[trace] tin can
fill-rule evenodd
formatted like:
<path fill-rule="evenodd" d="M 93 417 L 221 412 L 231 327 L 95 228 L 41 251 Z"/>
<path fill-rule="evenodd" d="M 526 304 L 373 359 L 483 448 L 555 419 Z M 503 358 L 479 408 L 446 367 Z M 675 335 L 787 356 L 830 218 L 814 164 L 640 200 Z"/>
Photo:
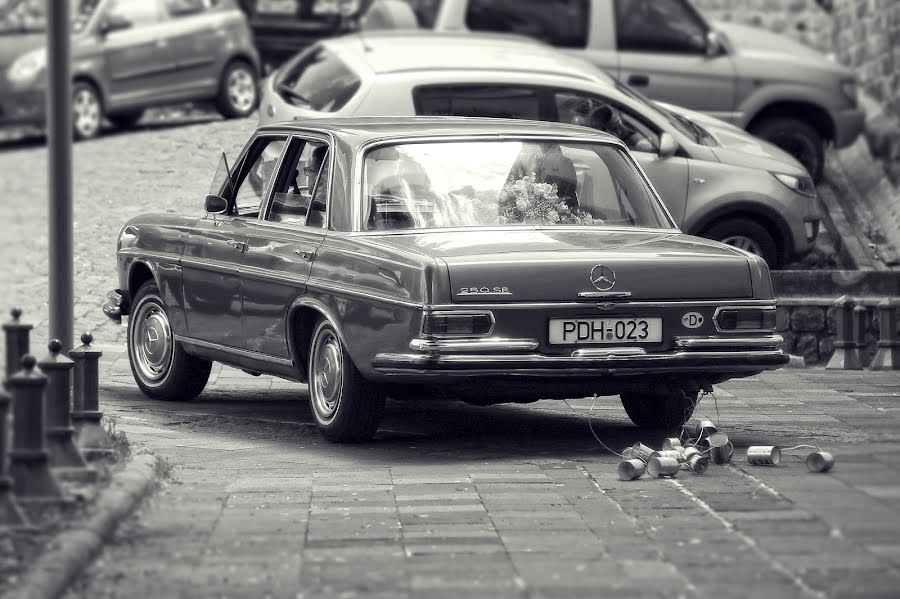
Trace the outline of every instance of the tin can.
<path fill-rule="evenodd" d="M 683 461 L 683 452 L 675 449 L 671 449 L 667 450 L 661 450 L 655 451 L 651 454 L 651 458 L 656 457 L 667 457 L 674 458 L 680 462 Z"/>
<path fill-rule="evenodd" d="M 686 447 L 682 453 L 684 461 L 688 462 L 694 456 L 698 456 L 702 453 L 695 447 Z"/>
<path fill-rule="evenodd" d="M 651 476 L 658 477 L 668 476 L 672 477 L 676 476 L 680 467 L 680 464 L 678 460 L 674 458 L 664 457 L 654 457 L 649 460 L 647 467 L 647 471 Z"/>
<path fill-rule="evenodd" d="M 749 464 L 756 465 L 776 465 L 780 462 L 781 456 L 781 452 L 778 446 L 751 446 L 747 448 L 746 458 Z"/>
<path fill-rule="evenodd" d="M 632 458 L 633 456 L 633 451 L 631 446 L 625 448 L 621 451 L 621 455 L 623 459 L 627 460 Z"/>
<path fill-rule="evenodd" d="M 638 442 L 633 445 L 632 450 L 632 458 L 637 458 L 642 460 L 646 463 L 651 458 L 654 451 L 652 448 L 639 442 Z"/>
<path fill-rule="evenodd" d="M 667 438 L 663 440 L 662 447 L 663 450 L 671 450 L 683 447 L 680 439 L 676 437 L 670 437 L 672 438 Z"/>
<path fill-rule="evenodd" d="M 725 433 L 715 432 L 709 436 L 707 440 L 710 450 L 709 454 L 711 459 L 717 464 L 724 464 L 729 462 L 733 454 L 733 446 Z"/>
<path fill-rule="evenodd" d="M 832 454 L 828 452 L 812 452 L 807 456 L 806 463 L 809 470 L 813 472 L 827 472 L 834 466 L 834 458 Z"/>
<path fill-rule="evenodd" d="M 692 456 L 687 462 L 689 468 L 693 473 L 700 474 L 704 473 L 708 468 L 709 459 L 704 456 L 697 454 Z"/>
<path fill-rule="evenodd" d="M 707 437 L 714 433 L 716 433 L 718 429 L 711 420 L 701 420 L 697 427 L 696 426 L 694 437 L 698 439 L 702 439 Z"/>
<path fill-rule="evenodd" d="M 618 466 L 618 475 L 620 479 L 624 481 L 637 479 L 643 475 L 646 469 L 644 462 L 639 459 L 628 459 L 620 462 Z"/>

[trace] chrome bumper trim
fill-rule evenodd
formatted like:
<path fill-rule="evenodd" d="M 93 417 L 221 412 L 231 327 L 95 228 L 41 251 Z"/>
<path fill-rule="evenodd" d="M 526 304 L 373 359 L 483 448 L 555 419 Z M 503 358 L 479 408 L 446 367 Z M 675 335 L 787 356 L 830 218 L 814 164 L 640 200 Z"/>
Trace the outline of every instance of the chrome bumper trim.
<path fill-rule="evenodd" d="M 571 353 L 572 357 L 579 358 L 608 357 L 643 356 L 647 354 L 646 350 L 640 347 L 628 348 L 620 348 L 589 348 L 576 350 Z"/>
<path fill-rule="evenodd" d="M 410 349 L 431 354 L 486 352 L 528 352 L 539 348 L 539 343 L 533 339 L 459 339 L 455 340 L 445 339 L 413 339 L 409 345 Z"/>
<path fill-rule="evenodd" d="M 784 341 L 782 335 L 769 335 L 764 337 L 736 337 L 732 338 L 712 337 L 675 337 L 675 347 L 679 349 L 698 350 L 733 349 L 775 349 L 782 345 Z"/>
<path fill-rule="evenodd" d="M 102 310 L 105 315 L 114 322 L 121 324 L 123 313 L 123 303 L 125 303 L 125 299 L 122 293 L 118 290 L 114 290 L 107 293 L 107 301 L 102 305 Z"/>

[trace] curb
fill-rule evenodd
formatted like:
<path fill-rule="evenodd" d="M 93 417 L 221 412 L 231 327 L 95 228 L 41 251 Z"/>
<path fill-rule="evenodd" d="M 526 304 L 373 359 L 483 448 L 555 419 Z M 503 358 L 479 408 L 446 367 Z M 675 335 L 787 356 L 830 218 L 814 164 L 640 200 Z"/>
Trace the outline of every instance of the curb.
<path fill-rule="evenodd" d="M 155 468 L 157 457 L 150 454 L 142 454 L 135 457 L 122 473 L 113 477 L 110 486 L 101 493 L 95 505 L 96 513 L 82 526 L 75 530 L 66 531 L 56 538 L 26 573 L 23 584 L 12 592 L 10 599 L 55 599 L 65 592 L 69 584 L 87 568 L 122 521 L 133 512 L 156 479 Z"/>

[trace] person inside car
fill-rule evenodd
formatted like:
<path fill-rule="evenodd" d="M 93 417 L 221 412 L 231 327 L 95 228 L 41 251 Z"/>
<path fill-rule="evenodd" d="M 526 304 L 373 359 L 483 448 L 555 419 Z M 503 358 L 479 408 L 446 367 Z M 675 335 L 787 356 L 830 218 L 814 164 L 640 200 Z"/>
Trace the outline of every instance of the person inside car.
<path fill-rule="evenodd" d="M 534 175 L 536 183 L 547 183 L 557 186 L 557 194 L 570 208 L 574 209 L 578 207 L 577 191 L 577 178 L 573 161 L 563 154 L 559 145 L 554 143 L 524 143 L 520 152 L 511 169 L 508 181 L 516 181 L 528 175 Z"/>

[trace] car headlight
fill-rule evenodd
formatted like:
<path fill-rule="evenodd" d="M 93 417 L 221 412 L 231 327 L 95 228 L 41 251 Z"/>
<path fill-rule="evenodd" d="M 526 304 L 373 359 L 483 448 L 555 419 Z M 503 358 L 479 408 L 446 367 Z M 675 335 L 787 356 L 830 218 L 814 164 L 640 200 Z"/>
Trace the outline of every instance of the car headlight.
<path fill-rule="evenodd" d="M 858 85 L 856 79 L 854 78 L 843 80 L 840 84 L 840 88 L 842 92 L 851 103 L 852 106 L 856 106 L 858 101 Z"/>
<path fill-rule="evenodd" d="M 7 77 L 10 82 L 16 85 L 25 85 L 32 82 L 37 76 L 46 66 L 46 51 L 43 47 L 28 52 L 18 57 L 10 66 L 7 71 Z"/>
<path fill-rule="evenodd" d="M 772 173 L 772 175 L 787 187 L 800 194 L 810 197 L 817 197 L 817 192 L 814 183 L 810 177 L 802 177 L 780 173 Z"/>

